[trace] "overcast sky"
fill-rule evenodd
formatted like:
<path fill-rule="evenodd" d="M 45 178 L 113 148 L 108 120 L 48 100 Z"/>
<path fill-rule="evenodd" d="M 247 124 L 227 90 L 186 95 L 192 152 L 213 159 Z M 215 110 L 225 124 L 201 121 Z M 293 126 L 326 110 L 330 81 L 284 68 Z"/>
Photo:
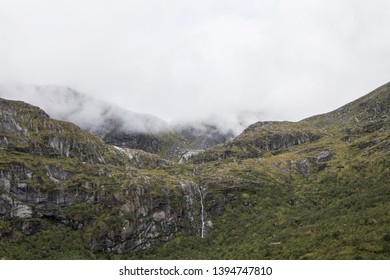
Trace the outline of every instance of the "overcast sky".
<path fill-rule="evenodd" d="M 110 101 L 135 112 L 154 114 L 166 120 L 200 118 L 212 115 L 223 116 L 245 112 L 251 112 L 264 119 L 295 120 L 334 109 L 365 94 L 390 80 L 390 0 L 326 0 L 282 0 L 278 1 L 266 0 L 251 1 L 247 0 L 84 0 L 0 0 L 0 83 L 49 84 L 68 86 L 87 94 Z"/>

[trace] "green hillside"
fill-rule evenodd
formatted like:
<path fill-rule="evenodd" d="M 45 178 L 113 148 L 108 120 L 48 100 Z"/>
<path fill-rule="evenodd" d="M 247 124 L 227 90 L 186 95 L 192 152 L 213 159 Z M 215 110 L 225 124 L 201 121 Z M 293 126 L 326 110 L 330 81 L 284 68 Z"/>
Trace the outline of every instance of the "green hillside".
<path fill-rule="evenodd" d="M 71 124 L 52 120 L 43 112 L 26 104 L 0 100 L 0 258 L 11 259 L 262 259 L 390 259 L 390 84 L 386 84 L 363 97 L 329 113 L 312 117 L 298 122 L 258 122 L 248 127 L 244 132 L 229 143 L 210 148 L 181 165 L 142 151 L 116 148 L 108 145 Z M 62 140 L 53 142 L 54 136 Z"/>

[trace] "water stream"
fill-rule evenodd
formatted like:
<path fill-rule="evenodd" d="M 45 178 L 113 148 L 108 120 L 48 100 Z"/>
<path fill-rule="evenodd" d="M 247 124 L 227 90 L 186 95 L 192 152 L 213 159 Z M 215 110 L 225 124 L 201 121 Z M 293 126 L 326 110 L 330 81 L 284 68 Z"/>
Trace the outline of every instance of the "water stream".
<path fill-rule="evenodd" d="M 201 211 L 201 238 L 204 238 L 205 236 L 205 219 L 204 206 L 204 202 L 203 187 L 201 186 L 199 186 L 198 190 L 200 195 Z"/>

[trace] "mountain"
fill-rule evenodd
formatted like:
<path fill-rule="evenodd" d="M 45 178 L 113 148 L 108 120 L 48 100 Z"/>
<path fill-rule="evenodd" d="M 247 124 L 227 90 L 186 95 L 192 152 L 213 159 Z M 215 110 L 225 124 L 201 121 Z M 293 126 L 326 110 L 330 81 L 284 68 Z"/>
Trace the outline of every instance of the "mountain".
<path fill-rule="evenodd" d="M 389 129 L 389 121 L 388 117 L 390 100 L 388 94 L 390 85 L 386 84 L 372 92 L 334 111 L 322 115 L 314 116 L 298 122 L 258 122 L 249 126 L 243 133 L 227 144 L 212 148 L 197 158 L 195 162 L 207 161 L 234 156 L 240 158 L 253 158 L 261 156 L 268 153 L 275 155 L 287 150 L 294 146 L 314 142 L 326 142 L 331 136 L 333 145 L 337 136 L 342 143 L 354 141 L 357 142 L 362 140 L 366 136 L 371 136 L 386 135 Z"/>
<path fill-rule="evenodd" d="M 231 130 L 224 132 L 215 125 L 205 123 L 177 124 L 171 125 L 155 116 L 131 112 L 118 106 L 94 98 L 76 91 L 70 88 L 52 85 L 48 86 L 18 85 L 1 85 L 0 90 L 0 96 L 22 100 L 43 108 L 49 115 L 57 119 L 74 123 L 83 129 L 102 139 L 105 143 L 131 149 L 137 149 L 156 154 L 168 159 L 177 160 L 184 154 L 192 150 L 205 149 L 217 144 L 225 143 L 233 138 L 234 134 Z"/>
<path fill-rule="evenodd" d="M 235 133 L 231 129 L 225 131 L 218 127 L 214 124 L 208 123 L 204 123 L 182 124 L 177 125 L 174 129 L 184 137 L 188 141 L 191 148 L 197 150 L 204 150 L 214 146 L 222 143 L 226 143 L 230 141 L 235 137 Z"/>
<path fill-rule="evenodd" d="M 23 85 L 2 85 L 0 88 L 0 94 L 3 98 L 23 100 L 24 101 L 44 109 L 53 118 L 74 123 L 82 128 L 100 136 L 111 130 L 113 126 L 134 133 L 156 133 L 168 129 L 168 124 L 155 116 L 131 112 L 113 104 L 99 100 L 90 96 L 78 92 L 70 88 L 52 85 L 45 86 Z"/>
<path fill-rule="evenodd" d="M 334 111 L 297 122 L 256 122 L 230 141 L 213 146 L 179 163 L 148 152 L 111 145 L 70 123 L 51 119 L 43 110 L 25 103 L 0 99 L 0 258 L 17 259 L 103 259 L 111 258 L 128 259 L 384 259 L 390 259 L 390 146 L 389 126 L 390 110 L 390 84 L 386 84 L 366 95 Z M 195 130 L 183 132 L 190 144 Z"/>
<path fill-rule="evenodd" d="M 59 234 L 58 238 L 71 235 L 76 231 L 83 234 L 75 238 L 91 251 L 112 252 L 119 253 L 148 247 L 152 244 L 168 240 L 180 227 L 192 233 L 199 230 L 193 224 L 198 220 L 193 213 L 199 207 L 193 201 L 197 197 L 196 184 L 184 176 L 180 177 L 170 175 L 168 171 L 172 164 L 156 155 L 134 150 L 107 145 L 100 139 L 82 130 L 73 124 L 52 119 L 43 110 L 23 102 L 0 99 L 0 236 L 2 245 L 6 244 L 7 249 L 1 250 L 5 254 L 20 241 L 20 235 L 34 239 L 36 234 Z M 60 239 L 56 244 L 47 244 L 47 250 L 52 250 L 58 245 L 66 251 L 59 258 L 67 257 L 67 249 Z M 33 258 L 28 251 L 26 257 Z M 80 245 L 73 243 L 69 247 Z"/>

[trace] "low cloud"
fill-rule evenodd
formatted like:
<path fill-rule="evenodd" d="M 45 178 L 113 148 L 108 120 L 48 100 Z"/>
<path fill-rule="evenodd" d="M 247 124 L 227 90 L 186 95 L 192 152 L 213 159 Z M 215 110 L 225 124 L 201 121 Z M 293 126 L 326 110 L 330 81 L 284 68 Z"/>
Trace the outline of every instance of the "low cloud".
<path fill-rule="evenodd" d="M 0 83 L 18 83 L 43 85 L 52 84 L 66 86 L 91 95 L 95 98 L 118 105 L 130 111 L 155 115 L 169 122 L 192 121 L 207 118 L 237 121 L 237 115 L 247 111 L 264 119 L 297 120 L 334 109 L 358 97 L 387 82 L 390 71 L 390 38 L 388 34 L 390 2 L 385 0 L 297 1 L 280 0 L 254 1 L 215 0 L 207 1 L 152 1 L 65 0 L 51 1 L 3 0 L 0 4 Z"/>
<path fill-rule="evenodd" d="M 200 133 L 205 133 L 212 127 L 221 133 L 226 134 L 238 135 L 249 125 L 260 120 L 264 117 L 262 113 L 250 111 L 238 111 L 240 112 L 227 111 L 222 114 L 208 115 L 199 116 L 195 119 L 189 118 L 185 118 L 177 119 L 168 123 L 154 115 L 132 112 L 109 102 L 97 99 L 90 95 L 78 92 L 70 88 L 51 85 L 42 86 L 18 84 L 19 85 L 0 85 L 0 97 L 15 100 L 20 100 L 41 108 L 53 118 L 74 123 L 82 128 L 99 135 L 103 135 L 114 128 L 119 128 L 124 131 L 134 133 L 155 133 L 170 130 L 179 130 L 182 128 L 194 128 Z"/>
<path fill-rule="evenodd" d="M 168 124 L 164 121 L 155 116 L 135 113 L 108 102 L 100 100 L 78 92 L 70 88 L 51 85 L 52 86 L 14 85 L 0 85 L 0 96 L 6 98 L 16 100 L 21 100 L 41 108 L 53 118 L 74 123 L 84 129 L 100 134 L 104 134 L 114 128 L 119 128 L 127 132 L 140 133 L 153 133 L 168 129 Z"/>

